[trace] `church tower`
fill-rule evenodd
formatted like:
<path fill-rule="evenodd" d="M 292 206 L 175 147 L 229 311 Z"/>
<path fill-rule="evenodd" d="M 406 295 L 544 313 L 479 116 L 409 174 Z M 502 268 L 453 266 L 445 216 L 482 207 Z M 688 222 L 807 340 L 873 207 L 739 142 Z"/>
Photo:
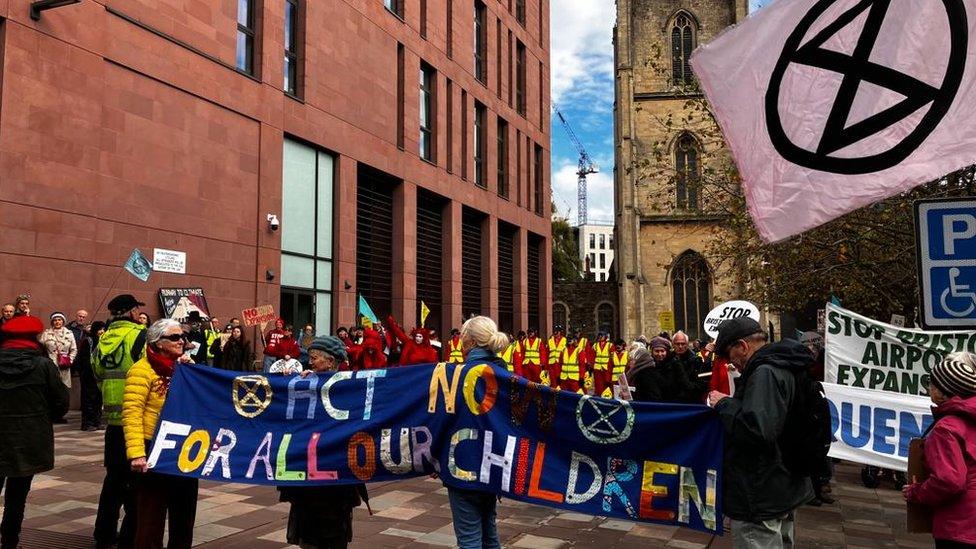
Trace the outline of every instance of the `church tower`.
<path fill-rule="evenodd" d="M 650 337 L 667 328 L 668 311 L 673 314 L 674 330 L 684 330 L 691 339 L 706 337 L 701 326 L 711 307 L 736 295 L 731 268 L 708 258 L 708 242 L 723 235 L 725 217 L 715 203 L 709 185 L 720 180 L 731 159 L 716 125 L 701 109 L 704 103 L 694 84 L 689 59 L 693 49 L 747 16 L 747 0 L 617 0 L 617 25 L 614 32 L 615 60 L 615 251 L 620 310 L 620 335 L 628 340 L 643 334 Z"/>

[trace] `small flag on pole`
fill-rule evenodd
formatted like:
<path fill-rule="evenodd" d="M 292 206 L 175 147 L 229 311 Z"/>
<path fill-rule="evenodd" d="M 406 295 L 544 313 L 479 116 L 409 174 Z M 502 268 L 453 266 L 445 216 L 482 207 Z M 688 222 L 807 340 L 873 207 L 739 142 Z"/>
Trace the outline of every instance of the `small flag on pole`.
<path fill-rule="evenodd" d="M 359 294 L 358 306 L 360 315 L 363 319 L 364 326 L 368 327 L 372 327 L 372 325 L 378 323 L 379 321 L 375 314 L 363 296 Z"/>
<path fill-rule="evenodd" d="M 124 265 L 124 269 L 137 278 L 144 282 L 147 282 L 153 269 L 152 264 L 142 253 L 137 247 L 132 252 Z"/>
<path fill-rule="evenodd" d="M 421 327 L 425 327 L 425 322 L 430 312 L 429 308 L 426 305 L 422 300 L 420 303 L 420 311 Z"/>

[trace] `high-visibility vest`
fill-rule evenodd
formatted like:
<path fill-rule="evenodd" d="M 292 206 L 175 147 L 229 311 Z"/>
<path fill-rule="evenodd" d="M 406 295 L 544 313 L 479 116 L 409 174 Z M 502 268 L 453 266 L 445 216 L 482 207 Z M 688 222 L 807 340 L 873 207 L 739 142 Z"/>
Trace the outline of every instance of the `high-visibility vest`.
<path fill-rule="evenodd" d="M 612 373 L 612 377 L 614 380 L 624 373 L 629 362 L 629 352 L 625 350 L 622 354 L 614 352 L 612 356 L 613 366 Z"/>
<path fill-rule="evenodd" d="M 541 340 L 537 338 L 533 340 L 526 339 L 524 346 L 523 364 L 541 365 L 540 344 Z"/>
<path fill-rule="evenodd" d="M 452 339 L 448 341 L 449 347 L 449 355 L 448 362 L 453 363 L 460 364 L 464 362 L 464 358 L 462 348 L 462 344 L 459 338 L 456 343 Z"/>
<path fill-rule="evenodd" d="M 211 352 L 211 348 L 213 344 L 220 336 L 220 332 L 215 330 L 209 329 L 205 329 L 206 341 L 206 356 L 208 360 L 212 359 L 214 355 Z"/>
<path fill-rule="evenodd" d="M 502 353 L 501 358 L 506 364 L 508 371 L 514 373 L 514 354 L 517 344 L 515 343 L 510 343 Z"/>
<path fill-rule="evenodd" d="M 548 341 L 549 361 L 550 365 L 558 363 L 566 347 L 566 337 L 561 338 L 560 342 L 557 344 L 553 337 L 550 337 Z"/>
<path fill-rule="evenodd" d="M 601 344 L 598 342 L 592 346 L 595 352 L 594 370 L 607 370 L 613 348 L 609 341 L 605 341 L 601 349 Z"/>
<path fill-rule="evenodd" d="M 578 346 L 584 349 L 588 349 L 589 347 L 589 343 L 587 338 L 585 337 L 580 337 L 578 341 Z"/>
<path fill-rule="evenodd" d="M 581 348 L 578 344 L 571 352 L 568 348 L 564 348 L 562 355 L 562 366 L 560 374 L 560 380 L 573 379 L 580 381 L 579 352 Z"/>

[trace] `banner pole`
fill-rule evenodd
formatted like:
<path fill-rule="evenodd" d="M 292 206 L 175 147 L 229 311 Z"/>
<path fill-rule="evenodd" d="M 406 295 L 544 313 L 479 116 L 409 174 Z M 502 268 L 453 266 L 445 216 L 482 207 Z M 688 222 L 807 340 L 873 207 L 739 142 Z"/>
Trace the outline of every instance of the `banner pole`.
<path fill-rule="evenodd" d="M 119 270 L 108 289 L 107 289 L 98 305 L 92 312 L 92 317 L 98 314 L 105 301 L 115 286 L 120 276 L 125 269 L 123 265 Z"/>

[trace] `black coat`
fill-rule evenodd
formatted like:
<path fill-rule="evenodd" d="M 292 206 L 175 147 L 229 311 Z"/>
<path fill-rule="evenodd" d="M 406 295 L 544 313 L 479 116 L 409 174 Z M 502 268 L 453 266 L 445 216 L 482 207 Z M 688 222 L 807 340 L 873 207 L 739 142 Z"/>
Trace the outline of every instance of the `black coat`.
<path fill-rule="evenodd" d="M 215 353 L 215 367 L 227 370 L 236 371 L 252 371 L 254 355 L 249 345 L 247 345 L 241 340 L 228 340 L 221 350 L 219 346 L 220 340 L 214 341 L 219 354 Z"/>
<path fill-rule="evenodd" d="M 751 358 L 738 382 L 734 397 L 722 400 L 715 406 L 726 432 L 726 444 L 724 461 L 724 512 L 730 518 L 753 522 L 778 517 L 814 498 L 810 478 L 793 476 L 783 463 L 779 446 L 787 416 L 796 392 L 795 372 L 806 371 L 812 360 L 809 350 L 794 340 L 784 340 L 761 347 Z"/>
<path fill-rule="evenodd" d="M 656 365 L 636 370 L 632 376 L 628 376 L 629 381 L 635 390 L 634 399 L 640 401 L 695 404 L 704 404 L 703 386 L 697 382 L 696 374 L 689 373 L 685 366 L 673 356 L 669 355 L 667 359 Z"/>
<path fill-rule="evenodd" d="M 58 369 L 50 359 L 40 351 L 2 349 L 0 353 L 0 477 L 16 477 L 27 476 L 51 470 L 54 465 L 54 442 L 52 421 L 65 415 L 69 405 L 69 391 L 61 380 Z"/>

